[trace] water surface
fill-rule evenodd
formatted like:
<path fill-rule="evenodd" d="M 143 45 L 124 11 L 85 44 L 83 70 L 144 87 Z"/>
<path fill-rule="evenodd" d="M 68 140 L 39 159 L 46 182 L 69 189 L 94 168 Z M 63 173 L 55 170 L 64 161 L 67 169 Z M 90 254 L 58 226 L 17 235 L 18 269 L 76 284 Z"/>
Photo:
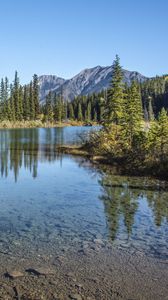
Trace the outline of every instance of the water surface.
<path fill-rule="evenodd" d="M 132 178 L 112 175 L 110 171 L 102 172 L 94 167 L 82 158 L 58 154 L 56 145 L 80 143 L 79 135 L 93 129 L 89 127 L 69 127 L 65 128 L 0 130 L 0 168 L 1 172 L 0 187 L 0 252 L 23 257 L 28 257 L 37 253 L 41 254 L 47 250 L 57 253 L 63 249 L 77 249 L 84 242 L 100 239 L 119 247 L 126 248 L 131 251 L 140 251 L 148 255 L 163 259 L 168 258 L 168 193 L 143 189 L 144 180 L 140 178 Z M 136 183 L 140 188 L 129 188 L 130 182 Z"/>

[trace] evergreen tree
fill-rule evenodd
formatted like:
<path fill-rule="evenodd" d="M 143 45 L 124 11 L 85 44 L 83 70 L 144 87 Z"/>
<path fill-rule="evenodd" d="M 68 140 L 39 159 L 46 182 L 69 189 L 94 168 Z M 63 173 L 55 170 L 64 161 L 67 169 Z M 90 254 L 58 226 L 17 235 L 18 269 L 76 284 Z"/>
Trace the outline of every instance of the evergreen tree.
<path fill-rule="evenodd" d="M 23 99 L 23 114 L 24 120 L 30 120 L 31 117 L 30 112 L 30 104 L 29 99 L 30 101 L 28 86 L 26 85 L 24 86 Z"/>
<path fill-rule="evenodd" d="M 38 80 L 38 76 L 35 74 L 34 73 L 33 80 L 33 97 L 34 105 L 35 115 L 35 119 L 37 119 L 40 112 L 39 97 L 39 91 Z"/>
<path fill-rule="evenodd" d="M 89 121 L 87 122 L 91 121 L 91 103 L 89 100 L 87 104 L 86 117 L 86 121 Z"/>
<path fill-rule="evenodd" d="M 149 148 L 150 152 L 150 156 L 156 161 L 159 159 L 162 163 L 166 158 L 168 154 L 168 116 L 166 111 L 163 107 L 158 117 L 158 121 L 153 122 L 149 131 L 148 138 L 148 142 L 147 147 Z"/>
<path fill-rule="evenodd" d="M 61 123 L 62 119 L 62 101 L 61 96 L 59 96 L 55 95 L 54 104 L 53 112 L 54 116 L 54 120 L 57 122 Z"/>
<path fill-rule="evenodd" d="M 18 75 L 17 70 L 15 73 L 15 76 L 13 88 L 13 95 L 15 110 L 15 119 L 20 121 L 22 118 L 21 104 L 20 91 L 20 87 Z"/>
<path fill-rule="evenodd" d="M 133 146 L 134 138 L 138 132 L 140 132 L 142 128 L 143 113 L 142 108 L 142 103 L 140 91 L 140 88 L 137 82 L 133 81 L 130 88 L 127 89 L 127 93 L 124 106 L 125 108 L 123 113 L 124 121 L 122 125 L 123 125 L 123 131 L 125 135 L 125 139 L 127 140 L 128 146 L 132 148 Z"/>
<path fill-rule="evenodd" d="M 67 102 L 62 99 L 61 103 L 62 109 L 62 113 L 61 120 L 66 120 L 67 118 Z"/>
<path fill-rule="evenodd" d="M 104 116 L 105 124 L 108 125 L 112 123 L 115 123 L 116 125 L 121 124 L 123 117 L 123 111 L 124 93 L 123 78 L 123 74 L 122 69 L 120 65 L 120 61 L 118 55 L 116 55 L 116 58 L 113 63 L 113 67 L 111 85 L 108 91 L 107 97 L 107 101 L 105 104 L 105 109 Z"/>
<path fill-rule="evenodd" d="M 153 121 L 154 119 L 154 115 L 152 103 L 152 97 L 150 96 L 148 96 L 149 103 L 148 101 L 149 105 L 148 103 L 148 119 L 149 121 Z"/>
<path fill-rule="evenodd" d="M 33 93 L 33 84 L 31 80 L 29 87 L 29 103 L 30 107 L 29 105 L 30 109 L 30 120 L 35 120 L 35 107 Z"/>
<path fill-rule="evenodd" d="M 82 110 L 80 101 L 78 104 L 78 108 L 77 117 L 78 121 L 82 121 L 83 119 Z"/>
<path fill-rule="evenodd" d="M 53 114 L 52 99 L 52 94 L 50 91 L 46 98 L 45 113 L 45 119 L 50 122 L 54 121 L 53 120 Z"/>
<path fill-rule="evenodd" d="M 8 78 L 6 77 L 5 76 L 4 89 L 4 94 L 3 109 L 3 117 L 6 121 L 8 118 L 8 112 L 9 114 L 8 109 L 8 108 L 10 109 L 8 104 L 9 92 L 8 90 L 9 88 Z"/>
<path fill-rule="evenodd" d="M 95 108 L 94 109 L 94 115 L 93 119 L 96 123 L 97 121 L 97 112 Z"/>
<path fill-rule="evenodd" d="M 21 85 L 19 88 L 19 110 L 20 112 L 19 121 L 22 121 L 23 119 L 23 89 Z"/>
<path fill-rule="evenodd" d="M 74 115 L 74 109 L 72 103 L 70 103 L 69 106 L 69 118 L 70 120 L 74 120 L 75 116 Z"/>
<path fill-rule="evenodd" d="M 5 95 L 4 97 L 5 91 L 4 81 L 5 80 L 1 79 L 0 92 L 0 120 L 3 120 L 4 118 L 4 101 Z"/>
<path fill-rule="evenodd" d="M 10 106 L 10 111 L 9 120 L 11 121 L 15 121 L 16 120 L 15 115 L 15 105 L 13 93 L 13 87 L 11 83 L 10 88 L 10 100 L 9 98 Z"/>

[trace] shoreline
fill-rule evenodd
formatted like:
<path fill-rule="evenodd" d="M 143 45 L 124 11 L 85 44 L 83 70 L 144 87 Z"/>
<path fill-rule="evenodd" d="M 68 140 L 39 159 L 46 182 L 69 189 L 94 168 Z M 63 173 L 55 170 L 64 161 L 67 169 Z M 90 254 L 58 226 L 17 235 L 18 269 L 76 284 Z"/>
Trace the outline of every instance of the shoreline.
<path fill-rule="evenodd" d="M 33 121 L 15 121 L 17 122 L 4 121 L 0 122 L 0 129 L 15 129 L 38 128 L 53 128 L 58 127 L 63 128 L 61 127 L 79 126 L 96 126 L 99 124 L 92 122 L 81 122 L 77 121 L 61 122 L 44 122 L 37 120 Z"/>
<path fill-rule="evenodd" d="M 90 160 L 91 163 L 102 168 L 105 167 L 113 168 L 117 168 L 118 172 L 117 171 L 118 175 L 124 176 L 137 177 L 148 178 L 152 180 L 156 180 L 157 181 L 156 186 L 152 186 L 152 189 L 161 190 L 168 190 L 168 180 L 167 180 L 161 175 L 160 174 L 156 175 L 152 174 L 152 170 L 146 169 L 148 168 L 142 170 L 144 171 L 137 169 L 135 173 L 133 168 L 133 170 L 131 170 L 131 165 L 125 164 L 121 161 L 121 163 L 114 159 L 110 160 L 106 157 L 102 155 L 96 155 L 89 153 L 89 152 L 84 146 L 80 145 L 62 145 L 64 146 L 59 146 L 58 150 L 63 153 L 66 154 L 83 157 Z M 134 188 L 138 188 L 136 187 L 131 187 Z M 130 167 L 129 169 L 127 168 Z"/>
<path fill-rule="evenodd" d="M 0 254 L 0 277 L 1 284 L 0 295 L 0 299 L 6 300 L 11 299 L 27 299 L 31 300 L 40 299 L 58 300 L 71 299 L 77 300 L 116 299 L 134 299 L 136 295 L 140 299 L 165 299 L 167 292 L 167 281 L 168 269 L 167 260 L 159 259 L 153 257 L 147 256 L 136 248 L 129 251 L 102 241 L 98 239 L 93 242 L 86 241 L 80 246 L 71 251 L 67 248 L 58 255 L 56 250 L 55 252 L 49 250 L 45 253 L 35 256 L 29 258 L 25 257 L 20 258 L 16 256 L 4 255 Z M 7 262 L 4 267 L 4 260 Z"/>

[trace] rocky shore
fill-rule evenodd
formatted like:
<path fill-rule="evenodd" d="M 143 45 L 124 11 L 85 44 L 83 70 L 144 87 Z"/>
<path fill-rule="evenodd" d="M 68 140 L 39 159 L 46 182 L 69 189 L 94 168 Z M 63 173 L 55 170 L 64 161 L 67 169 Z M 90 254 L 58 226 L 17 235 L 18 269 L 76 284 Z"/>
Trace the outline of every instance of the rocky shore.
<path fill-rule="evenodd" d="M 168 289 L 167 285 L 168 271 L 168 261 L 147 256 L 136 249 L 129 250 L 118 247 L 114 247 L 107 242 L 100 239 L 96 239 L 91 242 L 84 241 L 81 246 L 74 249 L 63 249 L 61 254 L 56 256 L 56 252 L 52 252 L 48 249 L 45 254 L 38 255 L 38 253 L 32 257 L 27 258 L 23 256 L 21 260 L 17 255 L 13 256 L 6 254 L 0 254 L 0 299 L 7 300 L 11 299 L 30 300 L 69 300 L 67 299 L 82 300 L 137 299 L 143 299 L 154 300 L 167 299 Z"/>

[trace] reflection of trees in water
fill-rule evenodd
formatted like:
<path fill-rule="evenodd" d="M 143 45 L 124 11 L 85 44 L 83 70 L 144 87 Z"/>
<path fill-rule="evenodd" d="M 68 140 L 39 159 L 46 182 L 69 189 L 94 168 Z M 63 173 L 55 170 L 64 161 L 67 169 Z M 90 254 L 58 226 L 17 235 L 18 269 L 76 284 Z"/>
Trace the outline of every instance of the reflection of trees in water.
<path fill-rule="evenodd" d="M 104 203 L 105 211 L 107 216 L 111 239 L 114 241 L 121 225 L 121 220 L 123 219 L 129 237 L 130 236 L 134 223 L 134 219 L 140 202 L 143 196 L 147 201 L 149 206 L 152 210 L 154 215 L 155 224 L 160 226 L 165 218 L 168 222 L 168 192 L 158 192 L 147 190 L 143 190 L 143 180 L 139 181 L 141 189 L 137 189 L 137 184 L 135 188 L 129 188 L 129 185 L 131 185 L 130 179 L 128 183 L 124 177 L 117 177 L 113 175 L 107 175 L 102 175 L 102 179 L 98 182 L 102 185 L 102 194 L 100 198 Z"/>
<path fill-rule="evenodd" d="M 157 226 L 161 226 L 162 223 L 165 219 L 168 223 L 168 193 L 166 192 L 162 192 L 156 191 L 158 192 L 149 192 L 147 193 L 147 197 L 149 205 L 149 206 L 152 210 L 154 215 L 155 221 L 155 223 Z"/>
<path fill-rule="evenodd" d="M 134 216 L 136 211 L 138 207 L 138 193 L 137 191 L 135 192 L 126 187 L 115 187 L 107 186 L 103 183 L 103 179 L 100 182 L 103 188 L 103 193 L 101 197 L 104 203 L 105 209 L 109 223 L 110 233 L 112 240 L 114 240 L 117 234 L 117 232 L 119 228 L 119 224 L 121 216 L 123 216 L 124 222 L 129 236 L 131 234 L 133 223 L 134 225 Z"/>
<path fill-rule="evenodd" d="M 43 140 L 40 145 L 39 129 L 30 129 L 8 130 L 2 130 L 0 133 L 0 161 L 1 177 L 7 177 L 10 169 L 13 171 L 16 182 L 18 177 L 20 169 L 23 165 L 25 169 L 29 170 L 34 178 L 37 178 L 38 161 L 49 161 L 49 162 L 57 160 L 57 159 L 62 160 L 62 156 L 56 152 L 56 144 L 63 143 L 63 133 L 59 129 L 56 134 L 55 131 L 51 128 L 44 130 L 43 135 Z"/>

